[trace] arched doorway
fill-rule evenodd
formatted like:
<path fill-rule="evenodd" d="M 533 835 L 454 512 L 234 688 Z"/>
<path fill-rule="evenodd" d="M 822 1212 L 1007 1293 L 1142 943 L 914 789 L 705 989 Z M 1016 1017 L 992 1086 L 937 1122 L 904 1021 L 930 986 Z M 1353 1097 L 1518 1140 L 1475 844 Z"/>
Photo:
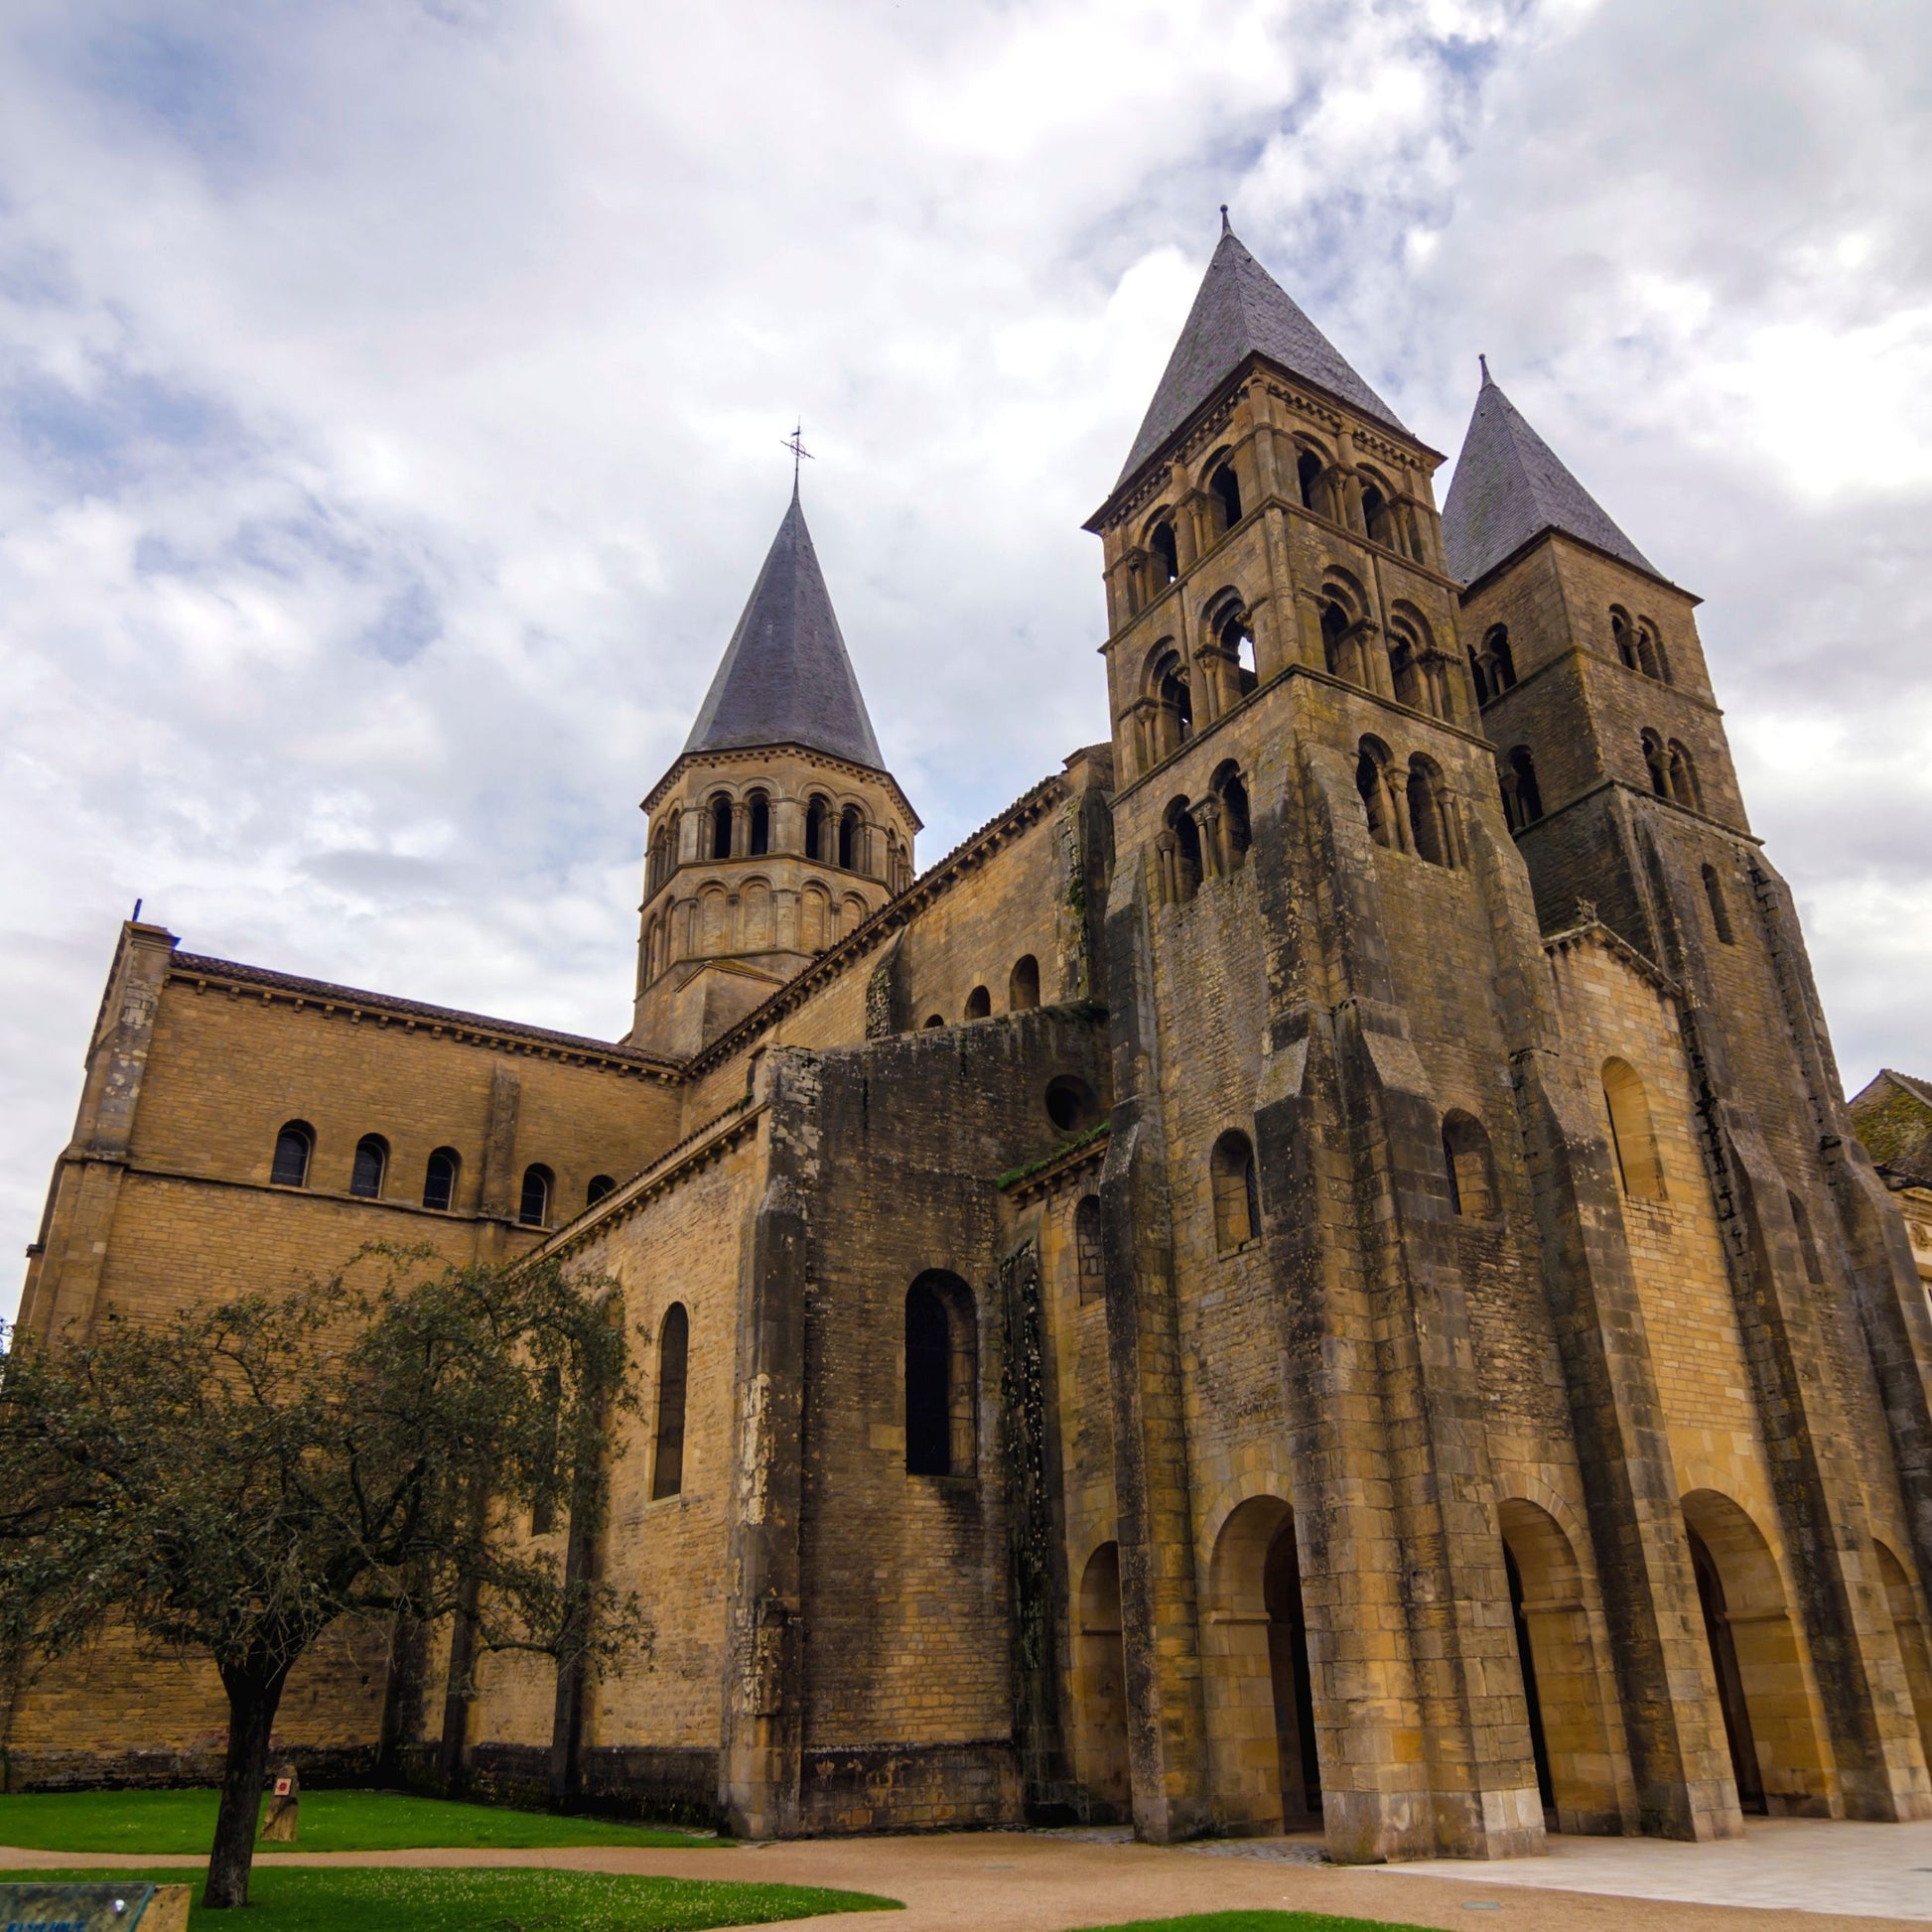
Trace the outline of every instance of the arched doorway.
<path fill-rule="evenodd" d="M 1095 1549 L 1084 1570 L 1078 1599 L 1078 1633 L 1075 1660 L 1075 1707 L 1078 1719 L 1078 1774 L 1089 1798 L 1091 1819 L 1101 1823 L 1129 1821 L 1132 1814 L 1118 1544 L 1110 1540 Z"/>
<path fill-rule="evenodd" d="M 1203 1655 L 1216 1821 L 1231 1832 L 1262 1833 L 1307 1829 L 1320 1822 L 1320 1782 L 1308 1637 L 1292 1509 L 1278 1496 L 1250 1497 L 1231 1512 L 1216 1541 L 1209 1574 Z"/>
<path fill-rule="evenodd" d="M 1498 1505 L 1510 1603 L 1526 1702 L 1533 1756 L 1548 1829 L 1573 1833 L 1614 1834 L 1623 1829 L 1616 1768 L 1603 1716 L 1601 1680 L 1583 1591 L 1583 1577 L 1570 1538 L 1548 1511 L 1522 1498 L 1508 1498 Z"/>
<path fill-rule="evenodd" d="M 1874 1543 L 1879 1572 L 1905 1674 L 1910 1699 L 1925 1756 L 1932 1764 L 1932 1652 L 1909 1575 L 1897 1556 L 1884 1543 Z"/>
<path fill-rule="evenodd" d="M 1764 1537 L 1742 1507 L 1717 1491 L 1697 1490 L 1683 1498 L 1687 1533 L 1740 1808 L 1761 1814 L 1830 1816 L 1829 1794 L 1797 1642 L 1778 1566 Z"/>

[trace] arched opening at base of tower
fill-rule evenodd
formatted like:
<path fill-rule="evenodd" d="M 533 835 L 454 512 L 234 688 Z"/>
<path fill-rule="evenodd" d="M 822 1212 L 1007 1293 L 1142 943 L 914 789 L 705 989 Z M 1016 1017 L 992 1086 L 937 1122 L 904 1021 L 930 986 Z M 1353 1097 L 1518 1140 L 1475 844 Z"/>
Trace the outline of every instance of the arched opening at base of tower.
<path fill-rule="evenodd" d="M 1794 1628 L 1781 1576 L 1768 1543 L 1748 1514 L 1731 1499 L 1710 1489 L 1686 1494 L 1683 1506 L 1702 1613 L 1740 1808 L 1756 1815 L 1831 1816 L 1830 1797 Z"/>
<path fill-rule="evenodd" d="M 1087 1562 L 1079 1590 L 1075 1680 L 1077 1772 L 1087 1797 L 1089 1818 L 1096 1823 L 1130 1822 L 1132 1809 L 1118 1543 L 1111 1541 L 1099 1545 Z"/>
<path fill-rule="evenodd" d="M 1216 1824 L 1232 1834 L 1256 1834 L 1316 1829 L 1321 1824 L 1321 1782 L 1298 1550 L 1292 1508 L 1280 1497 L 1262 1496 L 1246 1500 L 1230 1514 L 1216 1541 L 1210 1570 L 1204 1665 Z"/>
<path fill-rule="evenodd" d="M 1570 1538 L 1549 1511 L 1522 1498 L 1509 1498 L 1499 1505 L 1507 1580 L 1536 1771 L 1548 1830 L 1578 1834 L 1616 1835 L 1624 1828 L 1616 1764 L 1604 1716 L 1604 1691 L 1585 1597 L 1582 1572 Z"/>

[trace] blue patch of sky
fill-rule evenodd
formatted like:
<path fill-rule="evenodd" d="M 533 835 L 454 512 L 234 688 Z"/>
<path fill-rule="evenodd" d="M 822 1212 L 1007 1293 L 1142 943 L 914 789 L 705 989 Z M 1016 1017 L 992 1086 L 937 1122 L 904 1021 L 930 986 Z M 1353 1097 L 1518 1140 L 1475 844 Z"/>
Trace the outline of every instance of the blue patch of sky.
<path fill-rule="evenodd" d="M 398 590 L 386 602 L 372 623 L 363 632 L 362 642 L 386 661 L 398 666 L 410 663 L 442 635 L 442 613 L 429 587 L 419 579 Z"/>
<path fill-rule="evenodd" d="M 221 31 L 197 32 L 182 8 L 176 18 L 117 19 L 99 27 L 74 49 L 68 63 L 81 84 L 107 105 L 166 133 L 173 142 L 215 175 L 234 173 L 257 156 L 272 120 L 261 111 L 272 92 L 246 59 L 257 43 L 230 15 Z M 292 32 L 294 23 L 284 18 L 283 28 Z"/>
<path fill-rule="evenodd" d="M 202 455 L 240 443 L 240 433 L 230 413 L 219 402 L 147 374 L 108 370 L 90 394 L 34 371 L 0 384 L 0 432 L 13 441 L 47 478 L 86 494 L 110 494 L 141 472 L 160 453 Z"/>

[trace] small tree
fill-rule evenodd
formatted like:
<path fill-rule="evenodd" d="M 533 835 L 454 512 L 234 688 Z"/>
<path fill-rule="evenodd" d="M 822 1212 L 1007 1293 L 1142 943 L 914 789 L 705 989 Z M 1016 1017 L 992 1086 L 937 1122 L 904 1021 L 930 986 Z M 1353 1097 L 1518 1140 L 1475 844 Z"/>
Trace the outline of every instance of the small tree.
<path fill-rule="evenodd" d="M 506 1269 L 438 1265 L 427 1250 L 364 1249 L 339 1274 L 278 1296 L 260 1293 L 143 1326 L 107 1313 L 89 1334 L 12 1348 L 0 1370 L 0 1651 L 16 1671 L 70 1653 L 116 1625 L 151 1652 L 207 1654 L 218 1670 L 230 1710 L 226 1759 L 204 1903 L 214 1908 L 245 1904 L 272 1725 L 291 1669 L 338 1619 L 467 1616 L 475 1650 L 518 1649 L 556 1656 L 560 1670 L 617 1669 L 643 1636 L 635 1599 L 562 1568 L 515 1533 L 532 1505 L 570 1498 L 581 1534 L 602 1507 L 605 1430 L 631 1407 L 624 1331 L 609 1282 L 567 1278 L 556 1264 Z"/>

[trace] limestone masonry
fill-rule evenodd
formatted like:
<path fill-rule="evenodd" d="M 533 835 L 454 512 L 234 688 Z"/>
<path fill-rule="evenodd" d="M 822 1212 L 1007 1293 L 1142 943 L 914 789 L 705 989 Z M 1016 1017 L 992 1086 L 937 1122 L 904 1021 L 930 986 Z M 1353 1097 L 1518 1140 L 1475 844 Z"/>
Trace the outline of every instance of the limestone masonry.
<path fill-rule="evenodd" d="M 1893 1195 L 1853 1134 L 1789 892 L 1750 833 L 1687 594 L 1659 574 L 1486 377 L 1444 510 L 1430 482 L 1438 463 L 1231 233 L 1223 236 L 1120 481 L 1089 523 L 1103 550 L 1111 742 L 1082 749 L 939 864 L 914 874 L 915 812 L 884 764 L 795 493 L 688 743 L 652 791 L 632 1030 L 608 1043 L 185 953 L 156 925 L 124 927 L 28 1277 L 21 1327 L 46 1338 L 337 1265 L 365 1239 L 427 1239 L 455 1259 L 552 1253 L 620 1280 L 647 1394 L 643 1421 L 612 1444 L 613 1501 L 592 1563 L 642 1593 L 656 1633 L 648 1667 L 581 1686 L 526 1658 L 467 1668 L 449 1629 L 343 1630 L 291 1682 L 274 1747 L 315 1776 L 359 1777 L 716 1819 L 747 1835 L 1128 1818 L 1151 1840 L 1320 1825 L 1336 1860 L 1536 1854 L 1549 1831 L 1727 1837 L 1747 1811 L 1882 1820 L 1932 1817 L 1932 1313 Z M 225 1721 L 211 1672 L 110 1654 L 15 1691 L 3 1739 L 9 1787 L 210 1776 Z"/>

